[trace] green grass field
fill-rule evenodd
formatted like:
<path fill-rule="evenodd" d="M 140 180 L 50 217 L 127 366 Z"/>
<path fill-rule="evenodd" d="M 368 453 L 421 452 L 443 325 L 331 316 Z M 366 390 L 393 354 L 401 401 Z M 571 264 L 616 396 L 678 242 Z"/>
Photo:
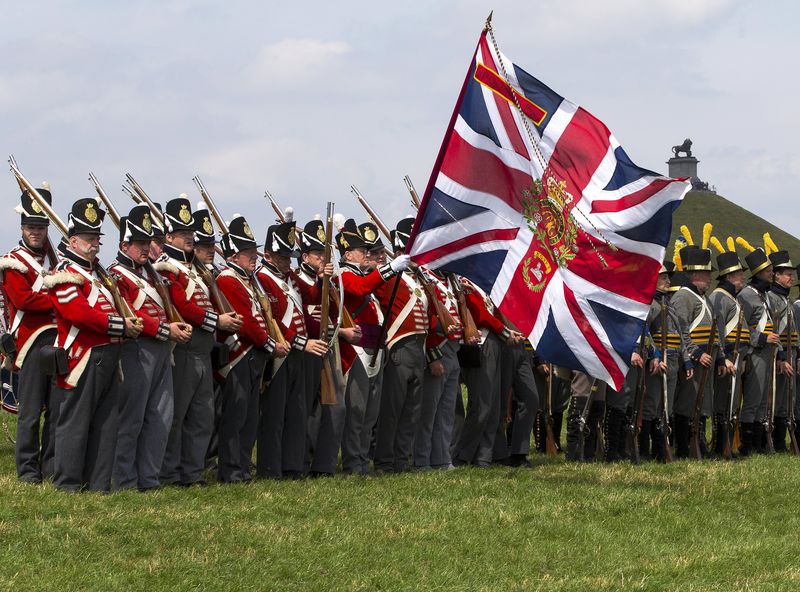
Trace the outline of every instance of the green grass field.
<path fill-rule="evenodd" d="M 21 485 L 14 478 L 12 445 L 4 440 L 0 447 L 0 589 L 9 590 L 633 590 L 795 590 L 800 588 L 798 520 L 795 498 L 800 487 L 800 460 L 786 456 L 762 457 L 739 462 L 677 462 L 670 465 L 577 465 L 535 456 L 533 469 L 466 469 L 375 478 L 341 478 L 188 489 L 169 488 L 146 494 L 132 492 L 109 495 L 59 493 L 50 486 Z"/>

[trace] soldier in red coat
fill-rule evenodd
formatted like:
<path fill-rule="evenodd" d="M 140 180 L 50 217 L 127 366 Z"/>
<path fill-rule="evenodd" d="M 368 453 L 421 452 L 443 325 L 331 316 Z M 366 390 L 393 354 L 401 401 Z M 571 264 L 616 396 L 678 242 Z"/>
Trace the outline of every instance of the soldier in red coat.
<path fill-rule="evenodd" d="M 229 364 L 221 370 L 225 376 L 222 395 L 223 405 L 218 435 L 218 478 L 224 482 L 238 482 L 251 480 L 251 459 L 259 425 L 259 394 L 268 357 L 273 354 L 280 359 L 287 356 L 288 348 L 284 343 L 276 343 L 270 335 L 263 306 L 269 306 L 259 298 L 259 289 L 254 274 L 258 258 L 255 240 L 246 219 L 236 214 L 229 224 L 229 232 L 223 236 L 222 248 L 227 260 L 227 268 L 219 274 L 217 280 L 218 286 L 242 320 L 242 324 L 232 341 Z M 260 445 L 258 453 L 260 459 L 263 452 Z"/>
<path fill-rule="evenodd" d="M 19 404 L 18 408 L 15 457 L 18 478 L 24 482 L 37 483 L 52 476 L 54 448 L 53 444 L 54 402 L 52 397 L 53 379 L 44 373 L 40 353 L 41 347 L 55 343 L 56 325 L 53 308 L 44 281 L 47 270 L 46 257 L 49 220 L 27 192 L 21 196 L 20 206 L 22 238 L 19 244 L 0 260 L 0 269 L 4 274 L 3 287 L 10 326 L 9 331 L 14 340 L 16 352 L 11 354 L 14 369 L 18 374 L 17 393 Z M 45 189 L 37 189 L 46 202 L 51 203 L 51 193 Z M 40 420 L 44 408 L 44 421 L 40 445 Z"/>
<path fill-rule="evenodd" d="M 137 205 L 120 222 L 120 245 L 116 260 L 109 270 L 117 275 L 120 291 L 134 312 L 142 321 L 143 330 L 138 339 L 123 342 L 121 355 L 124 378 L 121 391 L 119 427 L 113 480 L 115 489 L 137 488 L 141 491 L 153 489 L 160 485 L 159 477 L 173 418 L 172 346 L 174 342 L 185 344 L 191 339 L 191 326 L 181 322 L 168 322 L 165 305 L 155 286 L 155 272 L 151 265 L 149 275 L 143 266 L 149 265 L 148 254 L 154 230 L 148 205 Z"/>
<path fill-rule="evenodd" d="M 115 455 L 118 425 L 118 409 L 121 378 L 119 373 L 120 345 L 123 336 L 137 338 L 143 328 L 136 316 L 123 317 L 115 305 L 115 294 L 105 281 L 96 258 L 100 245 L 101 226 L 104 214 L 94 199 L 88 198 L 74 202 L 68 221 L 68 247 L 63 250 L 64 259 L 57 267 L 57 271 L 44 280 L 56 315 L 58 330 L 57 345 L 66 350 L 68 358 L 68 370 L 58 376 L 59 396 L 60 401 L 55 433 L 55 459 L 54 484 L 58 489 L 74 491 L 84 488 L 94 491 L 109 491 Z"/>
<path fill-rule="evenodd" d="M 195 225 L 190 202 L 184 196 L 168 201 L 165 212 L 166 238 L 162 256 L 154 266 L 168 280 L 170 294 L 173 304 L 185 322 L 193 327 L 190 341 L 185 344 L 177 344 L 173 351 L 174 362 L 173 373 L 174 413 L 160 477 L 162 484 L 191 485 L 204 483 L 202 475 L 205 465 L 205 458 L 214 425 L 214 393 L 211 354 L 215 344 L 217 330 L 233 335 L 242 327 L 242 321 L 234 314 L 217 312 L 209 299 L 210 290 L 197 270 L 193 249 Z"/>
<path fill-rule="evenodd" d="M 291 257 L 300 255 L 296 247 L 294 221 L 288 221 L 281 224 L 270 226 L 267 233 L 263 265 L 256 271 L 256 277 L 269 296 L 273 314 L 291 348 L 288 357 L 273 364 L 269 385 L 261 398 L 258 440 L 257 474 L 266 478 L 298 477 L 304 470 L 309 396 L 306 383 L 307 361 L 310 356 L 321 357 L 327 353 L 327 341 L 309 337 L 303 308 L 309 304 L 319 304 L 322 291 L 317 283 L 311 286 L 299 280 L 295 272 L 291 270 Z M 332 265 L 325 272 L 331 274 Z"/>

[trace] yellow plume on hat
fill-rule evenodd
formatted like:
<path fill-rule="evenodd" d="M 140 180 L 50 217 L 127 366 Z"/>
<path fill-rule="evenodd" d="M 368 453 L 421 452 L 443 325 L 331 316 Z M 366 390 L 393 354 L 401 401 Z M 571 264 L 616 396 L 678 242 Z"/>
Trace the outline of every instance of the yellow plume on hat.
<path fill-rule="evenodd" d="M 709 241 L 713 227 L 711 223 L 706 223 L 703 227 L 703 237 L 701 245 L 701 248 L 706 249 L 708 248 Z"/>
<path fill-rule="evenodd" d="M 751 253 L 755 251 L 755 248 L 748 242 L 742 237 L 737 237 L 736 240 L 736 244 L 737 244 L 746 250 Z"/>
<path fill-rule="evenodd" d="M 681 225 L 680 227 L 680 231 L 683 236 L 685 239 L 687 244 L 690 245 L 694 245 L 694 242 L 691 233 L 689 229 L 686 225 Z"/>
<path fill-rule="evenodd" d="M 680 250 L 687 244 L 682 238 L 677 238 L 674 244 L 673 261 L 675 264 L 677 271 L 683 271 L 683 267 L 680 255 Z"/>
<path fill-rule="evenodd" d="M 726 242 L 728 250 L 732 252 L 735 252 L 736 248 L 735 247 L 735 242 L 733 237 L 732 236 L 728 236 Z"/>
<path fill-rule="evenodd" d="M 767 256 L 768 255 L 775 252 L 779 250 L 779 249 L 772 239 L 769 232 L 763 234 L 764 245 Z"/>
<path fill-rule="evenodd" d="M 715 236 L 711 236 L 710 238 L 710 242 L 719 252 L 720 253 L 724 253 L 727 251 L 726 250 L 722 243 Z"/>

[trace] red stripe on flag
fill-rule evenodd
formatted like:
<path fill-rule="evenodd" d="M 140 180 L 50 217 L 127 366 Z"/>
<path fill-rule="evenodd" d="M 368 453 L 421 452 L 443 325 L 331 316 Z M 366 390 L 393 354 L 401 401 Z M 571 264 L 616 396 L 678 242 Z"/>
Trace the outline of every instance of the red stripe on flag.
<path fill-rule="evenodd" d="M 575 198 L 570 207 L 574 207 L 603 159 L 608 152 L 610 133 L 604 124 L 582 108 L 579 107 L 561 135 L 557 143 L 548 165 L 557 179 L 567 181 L 566 191 L 572 194 Z"/>
<path fill-rule="evenodd" d="M 624 380 L 624 375 L 620 370 L 616 362 L 599 338 L 581 309 L 572 291 L 565 283 L 563 287 L 565 299 L 568 309 L 576 324 L 589 345 L 597 356 L 610 375 L 616 389 L 618 390 L 622 387 Z"/>
<path fill-rule="evenodd" d="M 641 204 L 673 182 L 672 180 L 656 179 L 646 186 L 639 190 L 623 197 L 617 199 L 599 200 L 595 200 L 592 204 L 591 213 L 614 213 Z"/>
<path fill-rule="evenodd" d="M 526 254 L 521 259 L 514 272 L 511 280 L 499 306 L 501 311 L 517 328 L 521 332 L 527 336 L 532 332 L 534 324 L 539 314 L 544 295 L 555 271 L 555 267 L 549 254 L 542 249 L 538 241 L 534 240 L 528 247 Z M 550 268 L 549 274 L 544 270 L 544 283 L 540 285 L 533 272 L 539 261 L 534 255 L 537 251 L 544 256 Z M 529 280 L 525 281 L 524 272 L 526 266 Z M 529 287 L 528 282 L 536 289 Z"/>
<path fill-rule="evenodd" d="M 441 165 L 441 171 L 459 184 L 469 189 L 494 195 L 521 213 L 523 192 L 532 188 L 533 179 L 530 175 L 516 169 L 509 167 L 491 152 L 476 148 L 463 139 L 458 133 L 454 132 L 451 136 L 449 145 Z"/>
<path fill-rule="evenodd" d="M 497 107 L 504 127 L 515 152 L 527 159 L 530 160 L 530 156 L 524 143 L 519 129 L 511 112 L 511 105 L 508 100 L 492 92 L 491 95 Z M 498 70 L 492 58 L 487 40 L 484 35 L 481 40 L 480 44 L 483 60 L 486 65 L 496 71 Z"/>
<path fill-rule="evenodd" d="M 457 240 L 424 252 L 414 255 L 413 259 L 416 263 L 424 265 L 443 256 L 455 253 L 459 250 L 471 246 L 486 242 L 502 240 L 513 241 L 519 231 L 518 227 L 508 229 L 498 229 L 488 230 L 463 237 Z"/>

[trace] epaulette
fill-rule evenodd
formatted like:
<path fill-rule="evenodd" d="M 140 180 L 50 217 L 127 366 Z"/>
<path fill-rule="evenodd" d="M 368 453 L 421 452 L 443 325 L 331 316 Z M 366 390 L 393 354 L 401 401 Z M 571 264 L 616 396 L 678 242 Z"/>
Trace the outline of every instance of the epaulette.
<path fill-rule="evenodd" d="M 17 271 L 24 274 L 28 271 L 28 268 L 20 261 L 14 257 L 8 256 L 0 258 L 0 271 L 4 271 L 10 269 Z"/>
<path fill-rule="evenodd" d="M 84 277 L 77 273 L 65 271 L 58 271 L 44 277 L 43 284 L 46 288 L 50 289 L 58 285 L 69 283 L 77 285 L 83 285 L 84 281 Z"/>
<path fill-rule="evenodd" d="M 177 275 L 179 274 L 179 270 L 174 265 L 165 260 L 160 259 L 153 263 L 153 268 L 157 271 L 162 272 L 166 271 L 167 272 Z"/>

